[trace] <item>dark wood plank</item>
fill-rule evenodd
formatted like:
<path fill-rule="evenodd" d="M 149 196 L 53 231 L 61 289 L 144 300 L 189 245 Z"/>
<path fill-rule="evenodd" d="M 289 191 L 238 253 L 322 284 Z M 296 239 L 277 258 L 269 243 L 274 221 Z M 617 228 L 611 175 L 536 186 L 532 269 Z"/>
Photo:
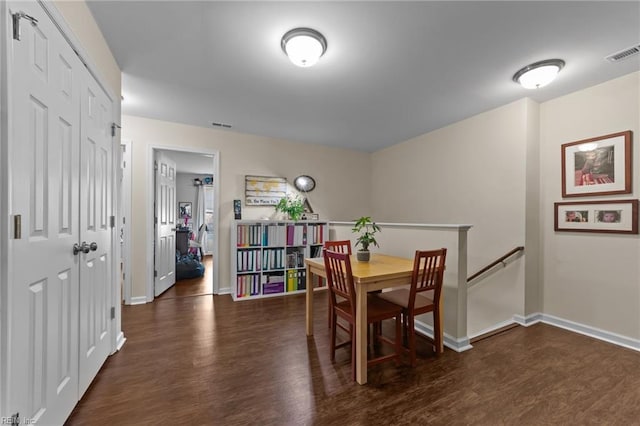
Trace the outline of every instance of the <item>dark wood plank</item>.
<path fill-rule="evenodd" d="M 202 261 L 205 268 L 205 273 L 203 277 L 178 280 L 175 284 L 156 298 L 156 301 L 161 301 L 178 297 L 187 297 L 201 295 L 213 294 L 213 271 L 214 263 L 211 255 L 206 255 Z"/>
<path fill-rule="evenodd" d="M 109 359 L 68 420 L 68 425 L 155 425 L 159 424 L 266 425 L 303 425 L 516 424 L 520 425 L 563 424 L 638 424 L 640 417 L 640 353 L 543 324 L 515 328 L 477 342 L 472 350 L 459 354 L 449 350 L 436 358 L 425 341 L 419 339 L 417 368 L 386 363 L 371 367 L 368 384 L 362 387 L 351 380 L 349 346 L 338 351 L 335 365 L 329 361 L 326 292 L 318 292 L 315 299 L 315 335 L 307 339 L 304 328 L 304 295 L 236 302 L 229 296 L 204 296 L 176 298 L 150 304 L 123 307 L 123 327 L 128 340 L 122 350 Z"/>

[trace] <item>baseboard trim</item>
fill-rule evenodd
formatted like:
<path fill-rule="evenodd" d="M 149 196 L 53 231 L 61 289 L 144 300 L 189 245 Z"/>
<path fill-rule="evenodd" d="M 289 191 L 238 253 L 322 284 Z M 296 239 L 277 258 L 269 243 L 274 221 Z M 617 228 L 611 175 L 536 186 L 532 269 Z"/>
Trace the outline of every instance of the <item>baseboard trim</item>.
<path fill-rule="evenodd" d="M 124 333 L 121 331 L 118 336 L 116 342 L 116 351 L 118 351 L 122 348 L 125 343 L 127 339 L 124 337 Z"/>
<path fill-rule="evenodd" d="M 542 318 L 542 322 L 551 325 L 571 331 L 623 347 L 637 351 L 640 351 L 640 340 L 635 339 L 625 336 L 575 322 L 546 314 L 541 314 Z"/>
<path fill-rule="evenodd" d="M 231 294 L 231 287 L 226 287 L 224 288 L 220 288 L 217 293 L 214 294 L 220 295 L 227 294 Z"/>
<path fill-rule="evenodd" d="M 130 304 L 131 305 L 147 304 L 147 300 L 146 296 L 139 296 L 137 297 L 131 297 Z"/>
<path fill-rule="evenodd" d="M 469 341 L 469 338 L 467 337 L 457 339 L 451 336 L 444 332 L 444 340 L 443 344 L 450 349 L 460 353 L 473 348 Z M 433 340 L 434 335 L 433 330 L 433 326 L 427 324 L 420 321 L 416 320 L 414 329 L 418 333 Z"/>
<path fill-rule="evenodd" d="M 484 329 L 473 335 L 469 336 L 470 343 L 474 343 L 481 340 L 485 339 L 503 332 L 520 325 L 517 321 L 513 320 L 505 320 L 505 321 L 498 323 L 491 327 Z"/>

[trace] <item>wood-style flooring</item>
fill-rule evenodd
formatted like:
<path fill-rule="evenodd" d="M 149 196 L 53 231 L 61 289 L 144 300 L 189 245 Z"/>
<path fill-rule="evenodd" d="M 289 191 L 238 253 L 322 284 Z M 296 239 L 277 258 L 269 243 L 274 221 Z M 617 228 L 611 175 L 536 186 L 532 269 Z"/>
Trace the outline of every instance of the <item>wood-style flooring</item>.
<path fill-rule="evenodd" d="M 304 295 L 235 302 L 228 295 L 173 298 L 150 304 L 123 307 L 123 327 L 127 340 L 121 351 L 110 357 L 68 420 L 68 425 L 588 425 L 640 425 L 640 353 L 544 324 L 514 328 L 474 343 L 474 349 L 459 354 L 448 349 L 436 358 L 422 339 L 416 368 L 386 363 L 370 368 L 368 385 L 360 386 L 351 380 L 350 348 L 339 349 L 334 365 L 329 361 L 326 292 L 318 292 L 315 298 L 315 335 L 307 339 L 304 326 L 305 308 Z"/>
<path fill-rule="evenodd" d="M 213 259 L 211 255 L 205 255 L 202 261 L 205 268 L 205 272 L 203 277 L 184 279 L 176 281 L 175 285 L 169 288 L 155 299 L 156 302 L 179 297 L 186 297 L 202 295 L 209 295 L 213 294 Z"/>

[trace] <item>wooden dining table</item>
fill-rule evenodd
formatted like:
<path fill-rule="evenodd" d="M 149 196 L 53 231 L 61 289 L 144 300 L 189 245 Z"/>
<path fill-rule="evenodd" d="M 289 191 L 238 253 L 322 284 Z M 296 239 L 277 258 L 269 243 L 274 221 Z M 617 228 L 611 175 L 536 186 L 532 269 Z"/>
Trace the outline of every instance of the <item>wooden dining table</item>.
<path fill-rule="evenodd" d="M 413 267 L 413 259 L 391 256 L 382 254 L 372 253 L 370 261 L 366 262 L 357 261 L 355 255 L 351 255 L 351 263 L 356 295 L 356 381 L 360 384 L 367 384 L 367 293 L 372 291 L 401 286 L 410 284 Z M 313 314 L 314 276 L 326 278 L 324 259 L 320 258 L 305 258 L 306 272 L 306 336 L 313 336 Z M 442 352 L 442 345 L 437 351 Z M 441 336 L 440 342 L 444 341 Z M 442 308 L 439 313 L 442 315 Z"/>

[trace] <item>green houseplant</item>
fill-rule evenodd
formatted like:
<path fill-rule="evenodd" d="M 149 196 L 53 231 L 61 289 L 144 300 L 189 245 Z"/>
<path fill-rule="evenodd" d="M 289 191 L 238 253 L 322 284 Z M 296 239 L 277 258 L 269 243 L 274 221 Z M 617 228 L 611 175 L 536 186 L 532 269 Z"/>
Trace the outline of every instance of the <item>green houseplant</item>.
<path fill-rule="evenodd" d="M 379 247 L 374 235 L 382 230 L 380 228 L 369 216 L 363 216 L 356 220 L 354 227 L 352 228 L 352 232 L 360 234 L 356 240 L 356 247 L 361 245 L 361 249 L 356 252 L 358 262 L 359 261 L 369 261 L 370 257 L 369 246 L 372 244 Z"/>
<path fill-rule="evenodd" d="M 275 207 L 276 211 L 282 212 L 287 214 L 291 220 L 299 220 L 304 212 L 304 202 L 300 198 L 294 197 L 286 196 L 281 198 L 278 203 Z"/>

